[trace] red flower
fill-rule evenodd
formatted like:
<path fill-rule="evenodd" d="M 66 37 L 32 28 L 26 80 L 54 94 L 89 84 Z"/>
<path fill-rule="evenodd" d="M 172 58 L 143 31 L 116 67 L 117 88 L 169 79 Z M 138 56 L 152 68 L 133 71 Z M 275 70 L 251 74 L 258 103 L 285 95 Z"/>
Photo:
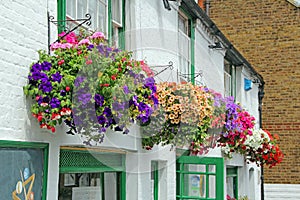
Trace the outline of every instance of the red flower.
<path fill-rule="evenodd" d="M 56 131 L 55 127 L 52 127 L 51 130 L 53 133 Z"/>
<path fill-rule="evenodd" d="M 116 75 L 112 75 L 111 78 L 112 80 L 116 80 Z"/>
<path fill-rule="evenodd" d="M 60 60 L 59 62 L 58 60 L 58 65 L 62 65 L 64 62 L 64 60 Z"/>
<path fill-rule="evenodd" d="M 70 91 L 70 87 L 68 86 L 66 86 L 66 91 L 69 92 Z"/>
<path fill-rule="evenodd" d="M 87 65 L 92 64 L 92 60 L 87 60 L 86 63 Z"/>
<path fill-rule="evenodd" d="M 37 118 L 39 122 L 42 121 L 43 117 L 40 115 L 39 114 Z"/>

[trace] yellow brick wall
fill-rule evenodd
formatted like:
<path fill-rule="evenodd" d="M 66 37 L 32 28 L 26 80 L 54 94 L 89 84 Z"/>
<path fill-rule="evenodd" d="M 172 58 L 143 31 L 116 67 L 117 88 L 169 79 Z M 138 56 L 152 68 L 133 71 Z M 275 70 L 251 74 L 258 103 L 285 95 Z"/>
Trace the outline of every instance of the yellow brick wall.
<path fill-rule="evenodd" d="M 219 28 L 240 52 L 264 78 L 266 83 L 265 88 L 265 96 L 263 100 L 263 127 L 273 133 L 279 134 L 280 138 L 280 145 L 285 155 L 284 161 L 279 165 L 271 169 L 265 169 L 265 183 L 274 183 L 300 184 L 300 8 L 297 8 L 285 0 L 211 0 L 210 16 Z"/>

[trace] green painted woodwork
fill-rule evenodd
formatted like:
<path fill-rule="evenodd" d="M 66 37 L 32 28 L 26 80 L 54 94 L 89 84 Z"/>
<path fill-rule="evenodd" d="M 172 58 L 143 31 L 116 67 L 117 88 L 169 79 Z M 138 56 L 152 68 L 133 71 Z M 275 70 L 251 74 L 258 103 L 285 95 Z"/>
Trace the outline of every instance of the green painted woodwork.
<path fill-rule="evenodd" d="M 119 154 L 109 153 L 105 153 L 93 152 L 91 155 L 91 152 L 87 151 L 83 151 L 65 150 L 61 150 L 60 153 L 60 160 L 59 165 L 60 169 L 60 173 L 70 173 L 89 172 L 93 172 L 116 171 L 123 171 L 125 167 L 123 163 L 123 155 Z"/>
<path fill-rule="evenodd" d="M 159 188 L 159 174 L 158 165 L 158 161 L 152 161 L 151 164 L 151 170 L 153 174 L 154 184 L 153 200 L 158 200 Z"/>
<path fill-rule="evenodd" d="M 58 26 L 57 24 L 58 28 L 58 33 L 60 33 L 64 31 L 66 24 L 67 23 L 63 20 L 66 20 L 66 0 L 57 0 L 57 14 Z"/>

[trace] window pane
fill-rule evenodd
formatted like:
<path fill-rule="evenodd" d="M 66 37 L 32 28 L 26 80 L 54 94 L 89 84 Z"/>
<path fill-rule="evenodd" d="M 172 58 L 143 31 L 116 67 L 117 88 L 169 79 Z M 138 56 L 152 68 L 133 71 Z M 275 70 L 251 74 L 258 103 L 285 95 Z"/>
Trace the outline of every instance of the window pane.
<path fill-rule="evenodd" d="M 185 164 L 185 171 L 201 172 L 206 172 L 206 165 L 196 164 Z"/>
<path fill-rule="evenodd" d="M 209 165 L 209 172 L 214 173 L 216 172 L 216 165 Z"/>
<path fill-rule="evenodd" d="M 97 30 L 102 32 L 106 34 L 107 33 L 106 30 L 106 4 L 105 4 L 101 2 L 98 3 L 99 9 L 98 7 L 98 12 L 97 17 L 98 15 L 98 21 Z"/>
<path fill-rule="evenodd" d="M 112 0 L 112 20 L 113 20 L 119 24 L 120 25 L 122 24 L 121 17 L 122 16 L 121 9 L 121 0 Z"/>
<path fill-rule="evenodd" d="M 84 18 L 84 17 L 87 12 L 87 3 L 86 1 L 78 0 L 77 3 L 77 17 L 75 18 Z"/>
<path fill-rule="evenodd" d="M 117 176 L 118 174 L 114 172 L 107 172 L 103 173 L 72 173 L 60 174 L 59 185 L 59 200 L 73 200 L 86 199 L 84 200 L 91 199 L 97 199 L 101 200 L 104 197 L 105 200 L 117 200 L 118 198 L 117 194 L 118 194 Z"/>
<path fill-rule="evenodd" d="M 213 175 L 209 175 L 209 198 L 216 198 L 216 176 Z"/>
<path fill-rule="evenodd" d="M 236 198 L 235 195 L 235 177 L 228 177 L 226 178 L 227 190 L 227 195 L 228 195 L 233 198 L 233 197 Z"/>
<path fill-rule="evenodd" d="M 31 199 L 42 199 L 43 174 L 44 162 L 44 153 L 42 149 L 26 148 L 22 149 L 20 148 L 0 148 L 0 156 L 1 160 L 0 165 L 0 195 L 1 199 L 23 199 L 25 194 L 29 195 Z"/>
<path fill-rule="evenodd" d="M 66 5 L 67 3 L 67 15 L 72 18 L 75 19 L 76 17 L 76 0 L 67 0 Z"/>
<path fill-rule="evenodd" d="M 97 28 L 98 23 L 97 22 L 97 0 L 89 0 L 88 3 L 89 1 L 88 10 L 90 11 L 88 11 L 91 16 L 91 28 L 94 30 L 98 29 Z"/>
<path fill-rule="evenodd" d="M 204 197 L 206 196 L 205 191 L 206 193 L 206 182 L 205 175 L 184 174 L 184 189 L 183 194 L 184 196 L 195 197 Z"/>
<path fill-rule="evenodd" d="M 117 200 L 117 173 L 105 173 L 104 176 L 104 188 L 105 200 Z"/>
<path fill-rule="evenodd" d="M 185 34 L 187 34 L 187 19 L 186 19 L 182 16 L 179 14 L 178 21 L 179 30 L 183 32 Z"/>

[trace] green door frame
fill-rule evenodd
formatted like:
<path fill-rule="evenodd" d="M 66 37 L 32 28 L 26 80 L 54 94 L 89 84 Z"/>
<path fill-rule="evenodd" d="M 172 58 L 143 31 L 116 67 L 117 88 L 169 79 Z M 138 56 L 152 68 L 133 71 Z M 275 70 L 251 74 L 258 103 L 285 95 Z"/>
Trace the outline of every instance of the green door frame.
<path fill-rule="evenodd" d="M 44 157 L 43 164 L 44 162 L 43 171 L 43 176 L 42 195 L 42 200 L 46 200 L 47 196 L 47 184 L 48 166 L 48 162 L 49 148 L 49 144 L 47 143 L 34 142 L 12 141 L 4 140 L 0 140 L 0 149 L 3 148 L 23 148 L 42 149 L 44 153 Z"/>
<path fill-rule="evenodd" d="M 177 200 L 188 199 L 194 199 L 215 200 L 223 200 L 224 198 L 224 159 L 222 158 L 207 157 L 189 156 L 182 156 L 177 159 L 177 168 L 176 173 L 177 179 L 177 194 L 176 196 Z M 184 175 L 186 174 L 206 175 L 205 183 L 206 187 L 206 193 L 205 191 L 206 197 L 204 198 L 199 197 L 185 196 L 184 193 Z M 212 175 L 216 177 L 215 179 L 216 183 L 216 198 L 208 198 L 209 190 L 209 175 Z M 192 164 L 205 165 L 206 167 L 205 172 L 201 172 L 191 171 L 186 170 L 185 167 L 186 164 Z M 214 164 L 215 168 L 215 172 L 209 172 L 209 166 Z"/>

